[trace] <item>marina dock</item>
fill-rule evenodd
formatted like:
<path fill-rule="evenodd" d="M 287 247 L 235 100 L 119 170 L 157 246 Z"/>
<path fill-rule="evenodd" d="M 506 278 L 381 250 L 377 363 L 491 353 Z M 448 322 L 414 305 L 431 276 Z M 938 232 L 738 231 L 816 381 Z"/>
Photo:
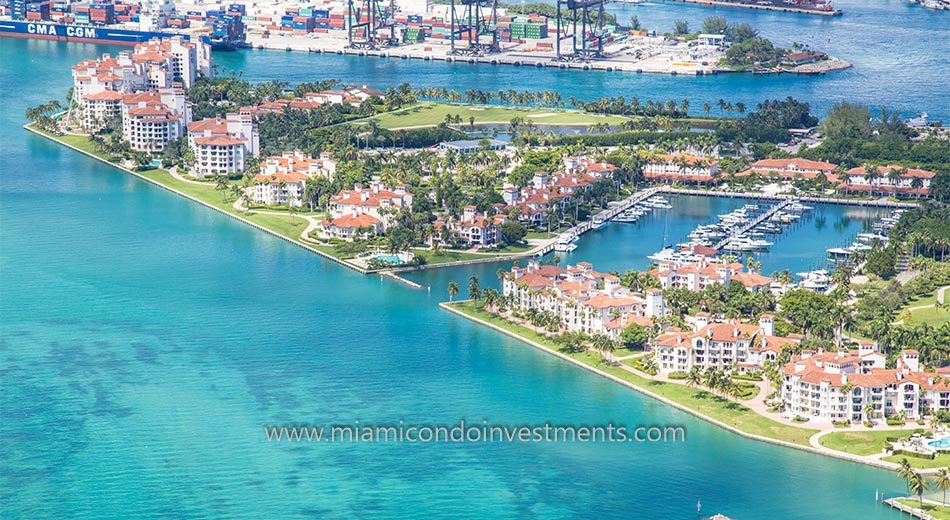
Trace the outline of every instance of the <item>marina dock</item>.
<path fill-rule="evenodd" d="M 769 219 L 781 210 L 798 201 L 798 199 L 789 197 L 785 199 L 773 206 L 767 211 L 759 215 L 754 219 L 743 225 L 731 236 L 724 238 L 711 247 L 717 250 L 721 249 L 731 240 L 737 235 L 742 235 L 746 233 Z"/>

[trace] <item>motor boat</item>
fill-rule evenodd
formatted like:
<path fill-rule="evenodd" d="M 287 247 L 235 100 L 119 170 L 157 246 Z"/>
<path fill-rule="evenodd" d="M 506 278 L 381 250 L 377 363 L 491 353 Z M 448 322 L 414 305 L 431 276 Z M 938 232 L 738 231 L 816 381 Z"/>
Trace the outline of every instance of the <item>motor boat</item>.
<path fill-rule="evenodd" d="M 574 251 L 578 246 L 574 243 L 578 240 L 576 236 L 572 231 L 558 236 L 555 243 L 554 250 L 561 252 L 569 252 Z"/>
<path fill-rule="evenodd" d="M 606 216 L 602 213 L 594 216 L 591 221 L 591 229 L 595 230 L 600 229 L 606 225 L 607 221 Z"/>

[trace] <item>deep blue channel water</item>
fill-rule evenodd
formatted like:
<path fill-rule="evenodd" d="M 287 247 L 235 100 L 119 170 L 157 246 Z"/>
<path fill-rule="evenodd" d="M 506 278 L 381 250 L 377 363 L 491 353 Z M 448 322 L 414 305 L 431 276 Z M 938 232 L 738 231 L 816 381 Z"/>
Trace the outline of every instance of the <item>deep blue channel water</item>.
<path fill-rule="evenodd" d="M 911 118 L 924 110 L 934 119 L 950 120 L 950 104 L 947 100 L 946 78 L 950 72 L 950 21 L 947 12 L 936 12 L 902 0 L 835 0 L 835 5 L 846 12 L 841 18 L 732 8 L 710 8 L 697 5 L 651 0 L 644 4 L 607 4 L 623 24 L 636 14 L 644 27 L 661 33 L 671 31 L 676 20 L 685 20 L 693 30 L 698 30 L 706 16 L 720 15 L 735 23 L 749 23 L 779 46 L 804 43 L 855 64 L 853 68 L 821 76 L 729 74 L 695 77 L 611 72 L 581 74 L 577 71 L 405 60 L 253 50 L 220 55 L 219 63 L 224 67 L 242 71 L 245 78 L 256 80 L 279 79 L 293 83 L 320 78 L 332 78 L 387 87 L 406 81 L 417 86 L 443 86 L 457 90 L 477 89 L 558 90 L 566 101 L 569 96 L 589 100 L 607 96 L 637 97 L 642 100 L 688 99 L 693 113 L 701 114 L 704 101 L 712 104 L 717 114 L 716 102 L 721 98 L 733 102 L 744 102 L 750 109 L 763 99 L 784 99 L 787 95 L 811 103 L 816 113 L 823 114 L 837 101 L 859 102 L 875 108 L 885 105 Z"/>
<path fill-rule="evenodd" d="M 375 277 L 364 277 L 22 130 L 24 108 L 62 95 L 70 84 L 69 65 L 102 52 L 104 47 L 0 39 L 0 329 L 0 516 L 7 518 L 66 517 L 391 517 L 695 518 L 696 499 L 702 499 L 704 515 L 720 512 L 738 519 L 898 518 L 873 500 L 876 489 L 893 496 L 905 488 L 896 476 L 884 471 L 741 438 L 438 309 L 445 291 L 423 292 Z M 265 441 L 263 424 L 385 422 L 453 424 L 460 419 L 508 424 L 673 424 L 687 428 L 687 442 L 676 444 L 276 444 Z M 466 279 L 471 271 L 439 270 L 430 275 Z M 247 76 L 264 74 L 247 52 Z M 340 70 L 311 68 L 314 75 L 343 76 Z M 617 250 L 635 263 L 639 250 Z M 625 242 L 611 239 L 609 247 L 626 248 Z"/>

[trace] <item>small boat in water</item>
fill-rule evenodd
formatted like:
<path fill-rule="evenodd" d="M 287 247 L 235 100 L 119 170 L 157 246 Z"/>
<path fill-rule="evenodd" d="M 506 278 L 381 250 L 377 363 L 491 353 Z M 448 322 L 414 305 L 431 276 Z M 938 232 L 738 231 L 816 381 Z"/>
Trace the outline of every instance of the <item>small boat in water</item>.
<path fill-rule="evenodd" d="M 595 215 L 592 219 L 591 224 L 591 229 L 595 230 L 600 229 L 606 225 L 607 221 L 606 217 L 603 213 Z"/>
<path fill-rule="evenodd" d="M 567 232 L 558 236 L 554 248 L 555 251 L 564 252 L 570 252 L 578 248 L 575 243 L 577 240 L 577 236 L 572 232 Z"/>

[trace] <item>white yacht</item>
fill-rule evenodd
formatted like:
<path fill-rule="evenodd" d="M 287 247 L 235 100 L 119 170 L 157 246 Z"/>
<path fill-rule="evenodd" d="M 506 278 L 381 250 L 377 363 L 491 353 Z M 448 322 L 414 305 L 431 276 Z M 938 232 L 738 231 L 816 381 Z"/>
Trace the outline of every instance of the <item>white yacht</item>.
<path fill-rule="evenodd" d="M 606 225 L 607 221 L 606 217 L 604 213 L 596 214 L 592 219 L 591 224 L 591 229 L 595 230 L 600 229 Z"/>
<path fill-rule="evenodd" d="M 567 232 L 558 236 L 554 248 L 555 251 L 564 252 L 570 252 L 578 248 L 575 243 L 577 239 L 576 235 L 572 232 Z"/>

